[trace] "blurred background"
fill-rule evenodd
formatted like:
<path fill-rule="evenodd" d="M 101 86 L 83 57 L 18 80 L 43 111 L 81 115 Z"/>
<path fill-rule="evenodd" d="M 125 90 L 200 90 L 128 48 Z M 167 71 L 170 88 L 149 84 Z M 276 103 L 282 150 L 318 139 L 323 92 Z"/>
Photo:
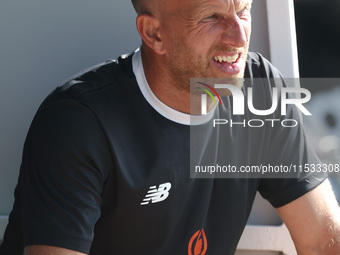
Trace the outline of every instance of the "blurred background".
<path fill-rule="evenodd" d="M 300 76 L 303 77 L 316 78 L 339 78 L 340 76 L 340 20 L 340 0 L 295 0 L 295 15 L 298 47 L 299 63 Z M 309 86 L 310 91 L 315 91 L 329 89 L 328 87 L 317 87 Z"/>
<path fill-rule="evenodd" d="M 305 128 L 313 143 L 319 156 L 324 163 L 331 164 L 340 164 L 340 46 L 340 0 L 295 0 L 295 15 L 299 64 L 299 68 L 301 80 L 301 86 L 308 89 L 312 94 L 312 99 L 306 107 L 312 112 L 313 117 L 305 117 Z M 337 196 L 338 201 L 340 202 L 340 179 L 339 174 L 332 174 L 331 180 Z"/>

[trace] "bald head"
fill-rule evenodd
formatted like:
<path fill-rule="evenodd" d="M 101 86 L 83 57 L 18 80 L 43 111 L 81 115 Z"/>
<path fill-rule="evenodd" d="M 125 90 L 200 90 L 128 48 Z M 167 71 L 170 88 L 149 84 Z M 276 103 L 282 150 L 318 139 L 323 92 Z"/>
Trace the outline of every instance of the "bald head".
<path fill-rule="evenodd" d="M 134 7 L 134 8 L 139 16 L 141 14 L 146 14 L 150 15 L 155 12 L 160 5 L 164 5 L 165 0 L 131 0 Z"/>
<path fill-rule="evenodd" d="M 138 15 L 141 14 L 150 14 L 150 2 L 153 2 L 153 0 L 132 0 L 132 5 L 133 3 L 134 8 Z"/>
<path fill-rule="evenodd" d="M 140 1 L 138 0 L 133 0 L 131 1 L 133 5 L 133 6 L 137 13 L 138 13 L 137 8 L 137 6 Z"/>

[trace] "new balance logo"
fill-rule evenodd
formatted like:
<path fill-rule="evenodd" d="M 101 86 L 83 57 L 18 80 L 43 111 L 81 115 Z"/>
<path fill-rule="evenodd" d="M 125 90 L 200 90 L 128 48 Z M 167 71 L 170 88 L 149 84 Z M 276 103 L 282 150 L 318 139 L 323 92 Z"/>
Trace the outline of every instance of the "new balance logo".
<path fill-rule="evenodd" d="M 145 197 L 140 205 L 146 205 L 150 203 L 155 203 L 163 201 L 169 196 L 169 191 L 171 188 L 171 183 L 166 183 L 159 185 L 158 189 L 157 190 L 157 186 L 151 186 Z"/>

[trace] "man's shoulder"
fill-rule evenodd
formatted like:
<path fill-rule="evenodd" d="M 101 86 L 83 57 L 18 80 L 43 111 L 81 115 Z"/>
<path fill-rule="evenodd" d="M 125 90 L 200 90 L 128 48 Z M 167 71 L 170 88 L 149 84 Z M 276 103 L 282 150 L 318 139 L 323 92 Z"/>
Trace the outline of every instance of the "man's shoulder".
<path fill-rule="evenodd" d="M 269 60 L 267 60 L 264 56 L 257 52 L 249 52 L 248 54 L 245 74 L 246 78 L 282 78 L 282 76 L 278 70 L 271 64 Z"/>
<path fill-rule="evenodd" d="M 125 84 L 130 83 L 134 83 L 135 77 L 132 68 L 132 58 L 134 51 L 130 54 L 121 55 L 118 59 L 111 59 L 104 62 L 88 68 L 76 74 L 69 78 L 65 81 L 52 92 L 48 97 L 49 100 L 54 99 L 75 99 L 79 98 L 83 95 L 108 90 L 106 89 L 113 90 L 119 87 L 123 83 Z"/>
<path fill-rule="evenodd" d="M 254 65 L 258 67 L 260 67 L 266 65 L 271 65 L 271 64 L 261 53 L 257 52 L 249 52 L 247 58 L 247 64 Z"/>

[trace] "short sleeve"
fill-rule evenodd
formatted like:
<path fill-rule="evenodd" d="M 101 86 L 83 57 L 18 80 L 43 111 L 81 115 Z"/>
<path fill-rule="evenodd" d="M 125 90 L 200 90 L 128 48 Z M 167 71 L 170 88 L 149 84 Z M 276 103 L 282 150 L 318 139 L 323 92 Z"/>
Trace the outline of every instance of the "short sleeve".
<path fill-rule="evenodd" d="M 86 253 L 89 253 L 94 233 L 94 227 L 101 213 L 101 194 L 103 186 L 112 166 L 112 162 L 108 145 L 100 124 L 93 113 L 88 107 L 70 99 L 59 99 L 57 100 L 49 100 L 41 106 L 34 119 L 27 137 L 25 144 L 19 182 L 21 190 L 21 205 L 24 246 L 31 245 L 49 245 L 66 248 Z"/>
<path fill-rule="evenodd" d="M 281 174 L 279 178 L 272 179 L 268 178 L 262 179 L 260 183 L 259 190 L 262 196 L 270 202 L 273 206 L 277 208 L 287 204 L 302 196 L 316 187 L 324 181 L 327 177 L 327 173 L 312 171 L 304 171 L 305 165 L 312 166 L 320 166 L 322 165 L 312 146 L 308 141 L 302 128 L 290 129 L 289 128 L 285 129 L 281 128 L 280 136 L 277 134 L 271 141 L 272 145 L 269 156 L 271 166 L 285 166 L 290 169 L 289 178 L 286 178 L 285 174 Z"/>
<path fill-rule="evenodd" d="M 298 111 L 296 106 L 292 105 L 287 105 L 286 115 L 280 115 L 281 108 L 274 118 L 280 120 L 281 125 L 276 125 L 271 134 L 270 141 L 270 149 L 267 157 L 268 161 L 271 166 L 286 166 L 290 173 L 281 173 L 278 178 L 273 179 L 269 178 L 265 178 L 261 180 L 259 188 L 261 195 L 265 198 L 275 207 L 280 207 L 289 203 L 300 197 L 313 189 L 323 182 L 327 177 L 327 173 L 323 172 L 321 168 L 322 165 L 312 145 L 306 136 L 303 126 L 302 116 Z M 285 81 L 281 78 L 274 78 L 279 84 L 285 86 Z M 295 95 L 288 95 L 289 99 Z M 313 169 L 308 166 L 314 166 Z"/>

